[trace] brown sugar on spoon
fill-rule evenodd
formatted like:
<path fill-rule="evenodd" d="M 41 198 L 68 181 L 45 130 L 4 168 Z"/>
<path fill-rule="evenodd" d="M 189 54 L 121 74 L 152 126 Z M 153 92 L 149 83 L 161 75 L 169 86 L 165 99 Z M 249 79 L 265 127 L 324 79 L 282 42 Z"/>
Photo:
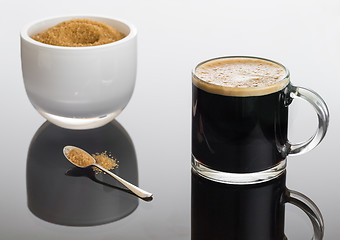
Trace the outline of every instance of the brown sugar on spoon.
<path fill-rule="evenodd" d="M 81 167 L 86 167 L 91 165 L 95 162 L 93 158 L 83 151 L 79 149 L 75 148 L 73 149 L 67 153 L 67 158 L 75 165 Z"/>
<path fill-rule="evenodd" d="M 55 26 L 35 35 L 31 36 L 31 38 L 42 43 L 59 46 L 70 47 L 84 47 L 101 45 L 114 42 L 122 39 L 126 36 L 114 28 L 104 23 L 88 19 L 74 19 L 66 21 L 60 23 Z"/>

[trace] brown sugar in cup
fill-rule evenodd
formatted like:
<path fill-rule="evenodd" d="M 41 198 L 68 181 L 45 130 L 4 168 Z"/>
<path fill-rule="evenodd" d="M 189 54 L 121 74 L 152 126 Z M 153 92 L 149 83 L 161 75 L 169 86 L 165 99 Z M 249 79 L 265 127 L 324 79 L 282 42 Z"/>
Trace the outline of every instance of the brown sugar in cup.
<path fill-rule="evenodd" d="M 126 36 L 114 28 L 104 23 L 88 19 L 74 19 L 62 22 L 46 30 L 35 35 L 31 36 L 31 38 L 42 43 L 59 46 L 70 47 L 81 47 L 94 46 L 101 45 L 114 42 L 122 39 Z"/>
<path fill-rule="evenodd" d="M 20 33 L 20 44 L 21 66 L 25 89 L 30 101 L 40 115 L 59 127 L 71 129 L 91 129 L 103 126 L 115 119 L 125 108 L 131 99 L 133 94 L 136 81 L 137 61 L 137 28 L 128 21 L 109 16 L 89 15 L 64 15 L 44 18 L 25 24 Z M 65 21 L 69 21 L 73 19 L 87 19 L 107 24 L 126 36 L 118 41 L 101 45 L 78 47 L 68 47 L 45 44 L 32 38 L 34 36 Z"/>

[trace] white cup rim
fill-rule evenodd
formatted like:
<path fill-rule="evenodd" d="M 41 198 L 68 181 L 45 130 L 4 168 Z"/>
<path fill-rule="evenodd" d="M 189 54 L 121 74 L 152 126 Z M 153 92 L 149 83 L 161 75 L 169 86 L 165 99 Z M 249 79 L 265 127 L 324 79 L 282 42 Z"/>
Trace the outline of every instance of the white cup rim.
<path fill-rule="evenodd" d="M 58 50 L 62 50 L 66 51 L 71 50 L 81 51 L 95 49 L 105 48 L 123 44 L 131 39 L 136 37 L 137 33 L 136 27 L 125 19 L 116 18 L 107 16 L 99 15 L 87 15 L 81 14 L 75 15 L 62 15 L 51 17 L 44 18 L 30 22 L 23 27 L 20 33 L 21 38 L 30 44 L 45 48 Z M 46 22 L 53 20 L 60 20 L 59 23 L 68 20 L 72 19 L 92 19 L 97 21 L 101 21 L 101 19 L 113 20 L 121 23 L 125 25 L 129 28 L 129 33 L 127 36 L 120 40 L 110 43 L 99 45 L 94 46 L 74 47 L 59 46 L 42 43 L 33 39 L 29 36 L 28 31 L 34 26 L 41 23 Z"/>

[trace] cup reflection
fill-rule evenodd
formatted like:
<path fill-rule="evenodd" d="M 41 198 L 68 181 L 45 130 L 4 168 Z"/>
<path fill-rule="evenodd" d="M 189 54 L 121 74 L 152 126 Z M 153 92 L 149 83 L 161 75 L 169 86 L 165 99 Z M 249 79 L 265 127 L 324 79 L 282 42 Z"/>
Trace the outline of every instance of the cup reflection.
<path fill-rule="evenodd" d="M 91 168 L 80 169 L 75 167 L 65 159 L 62 150 L 65 145 L 74 145 L 85 149 L 90 153 L 110 152 L 118 162 L 119 167 L 111 171 L 138 187 L 138 175 L 137 160 L 133 143 L 128 133 L 116 120 L 102 127 L 88 130 L 71 130 L 58 127 L 46 121 L 38 130 L 31 141 L 28 153 L 26 171 L 26 176 L 28 207 L 33 214 L 46 221 L 62 225 L 75 226 L 90 226 L 113 222 L 131 214 L 138 207 L 138 198 L 133 195 L 118 182 L 111 177 L 102 173 L 96 175 Z"/>

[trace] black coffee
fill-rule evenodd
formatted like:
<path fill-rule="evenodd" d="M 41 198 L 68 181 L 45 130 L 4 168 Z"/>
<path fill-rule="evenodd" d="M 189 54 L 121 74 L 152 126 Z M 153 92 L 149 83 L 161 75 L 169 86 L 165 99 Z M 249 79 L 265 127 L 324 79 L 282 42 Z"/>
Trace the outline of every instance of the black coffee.
<path fill-rule="evenodd" d="M 199 66 L 196 71 L 193 78 L 192 95 L 193 104 L 192 125 L 192 153 L 194 158 L 208 167 L 219 171 L 236 173 L 255 172 L 273 167 L 286 157 L 284 146 L 287 142 L 288 108 L 286 103 L 287 99 L 285 92 L 289 82 L 283 67 L 274 63 L 258 59 L 236 58 L 236 65 L 241 68 L 244 77 L 237 75 L 234 64 L 234 59 L 225 59 L 210 61 Z M 260 74 L 255 76 L 252 72 L 259 68 Z M 233 85 L 232 78 L 236 78 L 237 86 Z M 230 65 L 232 69 L 226 70 Z M 210 71 L 215 75 L 211 77 Z M 218 82 L 213 82 L 216 77 Z M 261 80 L 261 73 L 264 77 Z M 219 70 L 219 74 L 214 73 Z M 233 71 L 230 75 L 228 71 Z"/>
<path fill-rule="evenodd" d="M 278 178 L 265 183 L 250 185 L 232 185 L 213 182 L 199 176 L 192 170 L 192 185 L 191 238 L 193 240 L 281 240 L 285 239 L 284 232 L 284 213 L 285 209 L 284 205 L 285 193 L 285 180 L 286 176 L 285 172 Z"/>

